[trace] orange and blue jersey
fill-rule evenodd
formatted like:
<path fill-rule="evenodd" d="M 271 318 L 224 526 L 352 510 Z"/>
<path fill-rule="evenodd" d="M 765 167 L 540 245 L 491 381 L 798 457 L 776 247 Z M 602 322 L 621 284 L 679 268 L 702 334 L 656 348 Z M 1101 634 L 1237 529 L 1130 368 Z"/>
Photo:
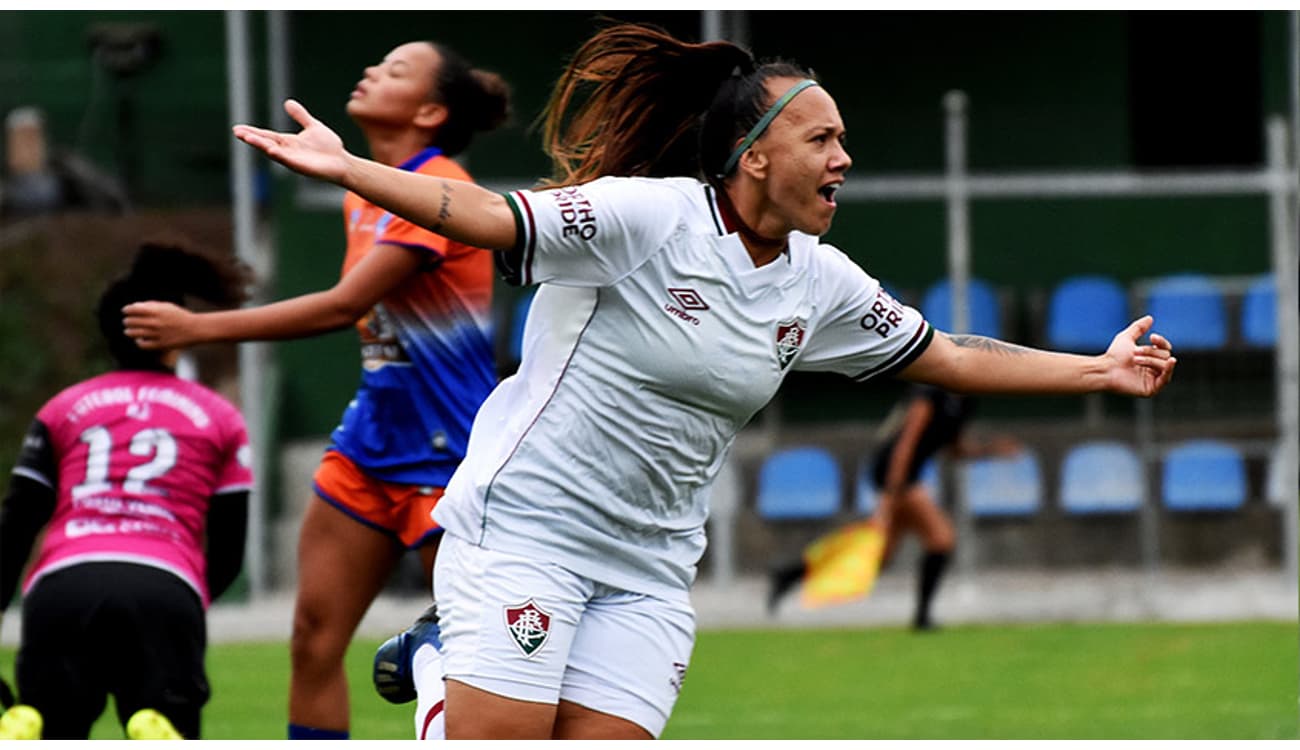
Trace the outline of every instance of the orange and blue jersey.
<path fill-rule="evenodd" d="M 491 253 L 447 239 L 392 214 L 349 191 L 343 202 L 347 241 L 344 275 L 378 244 L 397 245 L 424 257 L 418 271 L 388 294 L 358 322 L 362 360 L 361 384 L 331 437 L 333 448 L 349 458 L 368 475 L 387 482 L 443 487 L 465 455 L 471 424 L 481 403 L 496 384 L 491 322 L 491 298 L 494 272 Z M 426 148 L 400 166 L 408 171 L 470 182 L 468 173 L 436 148 Z"/>

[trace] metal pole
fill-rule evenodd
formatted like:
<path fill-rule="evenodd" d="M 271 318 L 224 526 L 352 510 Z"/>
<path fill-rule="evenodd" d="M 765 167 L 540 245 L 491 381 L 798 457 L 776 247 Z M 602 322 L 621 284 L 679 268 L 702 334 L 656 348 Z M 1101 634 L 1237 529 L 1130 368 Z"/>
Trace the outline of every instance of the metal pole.
<path fill-rule="evenodd" d="M 969 229 L 969 195 L 967 189 L 966 128 L 967 97 L 964 92 L 955 90 L 945 94 L 942 101 L 945 117 L 945 150 L 946 172 L 944 181 L 947 223 L 947 262 L 950 287 L 952 316 L 951 324 L 952 332 L 963 333 L 969 330 L 968 294 L 970 244 Z M 973 524 L 961 482 L 956 480 L 963 468 L 946 461 L 941 483 L 952 493 L 958 538 L 964 541 L 956 549 L 956 567 L 964 573 L 973 571 L 975 558 Z"/>
<path fill-rule="evenodd" d="M 288 13 L 282 10 L 267 11 L 268 71 L 268 110 L 272 129 L 280 131 L 289 131 L 293 123 L 283 108 L 283 104 L 290 94 L 290 58 L 289 49 L 290 43 Z M 270 162 L 283 169 L 288 170 L 275 162 Z"/>
<path fill-rule="evenodd" d="M 702 42 L 715 41 L 728 41 L 741 47 L 748 48 L 748 12 L 743 10 L 733 11 L 711 10 L 701 11 L 700 37 Z"/>
<path fill-rule="evenodd" d="M 948 271 L 951 292 L 952 332 L 965 333 L 969 331 L 968 287 L 970 274 L 969 196 L 967 186 L 966 125 L 967 97 L 963 91 L 950 91 L 944 96 L 947 205 Z"/>
<path fill-rule="evenodd" d="M 1297 432 L 1300 428 L 1296 398 L 1298 370 L 1295 353 L 1297 347 L 1296 298 L 1296 270 L 1294 264 L 1294 172 L 1288 165 L 1287 142 L 1289 135 L 1285 120 L 1280 117 L 1271 117 L 1268 124 L 1268 165 L 1276 181 L 1270 192 L 1270 209 L 1273 265 L 1277 289 L 1277 307 L 1278 337 L 1275 362 L 1278 440 L 1282 451 L 1284 476 L 1297 477 L 1295 463 Z M 1285 520 L 1284 569 L 1294 574 L 1297 569 L 1297 502 L 1284 503 Z M 1296 482 L 1287 483 L 1294 489 Z"/>
<path fill-rule="evenodd" d="M 723 11 L 717 10 L 705 10 L 701 12 L 701 41 L 703 42 L 724 40 L 722 16 Z"/>
<path fill-rule="evenodd" d="M 263 407 L 263 363 L 264 343 L 241 343 L 239 348 L 240 400 L 254 454 L 254 486 L 251 494 L 246 565 L 250 596 L 256 600 L 265 592 L 266 570 L 265 500 L 267 487 L 270 445 L 267 439 L 266 416 Z M 254 230 L 253 176 L 252 151 L 232 137 L 230 141 L 234 239 L 236 254 L 255 270 L 259 267 Z M 251 122 L 251 75 L 249 61 L 248 23 L 246 11 L 225 11 L 225 18 L 229 113 L 232 123 Z"/>
<path fill-rule="evenodd" d="M 1297 496 L 1297 489 L 1300 485 L 1300 438 L 1297 427 L 1300 417 L 1300 341 L 1300 279 L 1300 225 L 1300 186 L 1295 182 L 1300 164 L 1300 11 L 1294 9 L 1290 14 L 1289 52 L 1290 150 L 1289 170 L 1283 176 L 1291 182 L 1292 191 L 1288 202 L 1289 214 L 1284 219 L 1291 236 L 1284 263 L 1277 267 L 1279 317 L 1277 358 L 1279 378 L 1289 373 L 1279 411 L 1286 414 L 1279 423 L 1282 456 L 1281 465 L 1284 507 L 1287 514 L 1287 542 L 1285 574 L 1294 577 L 1299 576 L 1296 547 L 1300 536 L 1300 500 Z"/>

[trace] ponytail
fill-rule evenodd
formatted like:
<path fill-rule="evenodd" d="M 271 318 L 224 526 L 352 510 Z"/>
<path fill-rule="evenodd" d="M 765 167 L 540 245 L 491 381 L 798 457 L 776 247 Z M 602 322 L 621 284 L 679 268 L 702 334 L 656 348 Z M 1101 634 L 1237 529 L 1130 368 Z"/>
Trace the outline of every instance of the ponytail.
<path fill-rule="evenodd" d="M 510 87 L 499 74 L 474 68 L 455 51 L 440 43 L 429 42 L 441 59 L 431 97 L 447 107 L 448 118 L 437 131 L 433 145 L 438 147 L 446 156 L 454 156 L 467 149 L 475 133 L 494 130 L 504 124 L 510 117 Z"/>
<path fill-rule="evenodd" d="M 600 30 L 578 50 L 553 90 L 542 119 L 544 148 L 554 164 L 550 185 L 572 185 L 608 175 L 661 177 L 701 175 L 699 129 L 702 115 L 728 81 L 753 71 L 754 61 L 747 51 L 729 42 L 683 43 L 657 27 L 624 23 Z"/>

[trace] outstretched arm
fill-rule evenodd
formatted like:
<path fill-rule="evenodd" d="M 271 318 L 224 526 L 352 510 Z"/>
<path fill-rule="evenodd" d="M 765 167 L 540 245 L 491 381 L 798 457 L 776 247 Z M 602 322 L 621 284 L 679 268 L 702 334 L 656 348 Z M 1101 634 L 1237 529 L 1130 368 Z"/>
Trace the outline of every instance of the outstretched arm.
<path fill-rule="evenodd" d="M 471 183 L 419 174 L 387 166 L 346 152 L 338 135 L 311 115 L 300 103 L 290 99 L 285 102 L 285 110 L 303 129 L 297 133 L 285 133 L 244 125 L 234 125 L 233 132 L 237 138 L 263 151 L 267 156 L 304 175 L 337 184 L 410 221 L 451 239 L 473 246 L 494 250 L 508 250 L 514 245 L 516 232 L 514 216 L 503 196 Z"/>
<path fill-rule="evenodd" d="M 290 339 L 315 335 L 343 328 L 356 322 L 389 292 L 414 273 L 421 263 L 421 257 L 416 251 L 380 242 L 332 288 L 256 307 L 197 313 L 168 302 L 149 301 L 132 303 L 123 308 L 125 333 L 144 349 L 176 349 L 200 343 Z"/>
<path fill-rule="evenodd" d="M 1142 345 L 1137 341 L 1151 329 L 1153 321 L 1150 316 L 1144 316 L 1116 335 L 1105 353 L 1093 357 L 1032 349 L 981 336 L 942 334 L 936 336 L 926 351 L 900 373 L 904 379 L 929 383 L 955 392 L 998 394 L 1079 394 L 1102 391 L 1141 397 L 1154 396 L 1169 382 L 1176 362 L 1170 342 L 1158 333 L 1150 333 L 1150 344 Z"/>

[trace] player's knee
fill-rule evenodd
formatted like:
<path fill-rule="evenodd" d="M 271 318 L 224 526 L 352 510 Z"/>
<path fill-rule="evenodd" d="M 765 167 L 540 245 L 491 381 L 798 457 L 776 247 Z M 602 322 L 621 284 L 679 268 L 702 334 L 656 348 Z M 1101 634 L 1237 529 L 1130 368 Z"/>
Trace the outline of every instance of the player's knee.
<path fill-rule="evenodd" d="M 951 527 L 936 530 L 931 538 L 930 543 L 926 545 L 927 551 L 932 552 L 949 554 L 955 549 L 956 539 L 955 533 Z"/>
<path fill-rule="evenodd" d="M 341 635 L 332 629 L 328 620 L 312 608 L 300 608 L 295 611 L 290 645 L 291 659 L 295 669 L 306 665 L 341 661 L 349 639 L 346 634 Z"/>

